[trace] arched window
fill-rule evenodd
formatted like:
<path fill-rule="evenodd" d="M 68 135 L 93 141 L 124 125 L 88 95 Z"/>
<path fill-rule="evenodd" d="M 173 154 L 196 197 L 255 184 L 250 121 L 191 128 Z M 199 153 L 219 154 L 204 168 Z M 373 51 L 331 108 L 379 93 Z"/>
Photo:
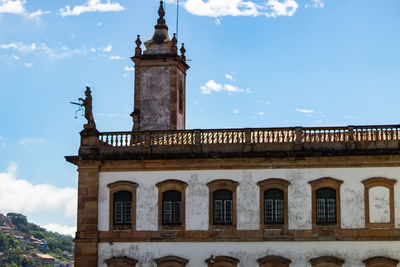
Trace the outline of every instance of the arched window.
<path fill-rule="evenodd" d="M 106 185 L 110 190 L 110 217 L 109 215 L 110 230 L 133 230 L 135 226 L 136 220 L 136 190 L 138 186 L 136 183 L 129 181 L 119 181 Z"/>
<path fill-rule="evenodd" d="M 236 214 L 236 193 L 237 187 L 239 183 L 228 179 L 220 179 L 209 182 L 207 185 L 209 189 L 209 223 L 210 229 L 231 228 L 235 228 L 237 215 Z"/>
<path fill-rule="evenodd" d="M 316 223 L 319 224 L 336 224 L 337 222 L 336 205 L 336 190 L 331 188 L 322 188 L 317 190 L 316 191 Z"/>
<path fill-rule="evenodd" d="M 236 267 L 240 261 L 237 259 L 232 257 L 226 256 L 219 256 L 215 257 L 213 256 L 209 256 L 211 257 L 205 260 L 205 261 L 208 265 L 208 267 Z"/>
<path fill-rule="evenodd" d="M 180 225 L 181 223 L 181 216 L 182 212 L 181 211 L 182 207 L 181 202 L 182 197 L 181 196 L 181 192 L 173 190 L 163 192 L 162 197 L 162 224 L 165 225 Z"/>
<path fill-rule="evenodd" d="M 213 224 L 218 225 L 231 225 L 233 222 L 233 206 L 232 191 L 228 190 L 218 190 L 213 193 Z"/>
<path fill-rule="evenodd" d="M 155 259 L 156 264 L 157 262 L 157 267 L 185 267 L 188 261 L 189 260 L 180 257 L 174 256 L 167 256 L 157 259 Z"/>
<path fill-rule="evenodd" d="M 114 225 L 131 225 L 132 223 L 132 193 L 127 191 L 120 191 L 115 193 L 114 194 Z"/>
<path fill-rule="evenodd" d="M 366 260 L 363 261 L 366 267 L 396 267 L 400 261 L 386 257 L 382 257 L 378 256 L 376 257 L 370 258 Z"/>
<path fill-rule="evenodd" d="M 328 226 L 338 229 L 341 225 L 340 192 L 340 188 L 343 181 L 329 177 L 323 177 L 309 182 L 312 188 L 312 218 L 313 228 L 318 228 L 318 226 L 322 226 L 324 228 Z M 330 232 L 322 231 L 321 234 L 332 233 Z"/>
<path fill-rule="evenodd" d="M 135 267 L 138 261 L 137 260 L 126 257 L 113 257 L 113 258 L 106 260 L 107 266 L 108 267 Z"/>
<path fill-rule="evenodd" d="M 260 267 L 289 267 L 291 262 L 292 261 L 283 257 L 279 256 L 270 255 L 259 259 L 256 261 L 258 262 Z"/>
<path fill-rule="evenodd" d="M 328 256 L 321 256 L 323 257 L 314 258 L 310 260 L 312 267 L 342 267 L 344 263 L 344 260 L 336 257 Z"/>
<path fill-rule="evenodd" d="M 182 181 L 173 179 L 169 179 L 160 182 L 155 185 L 158 187 L 158 222 L 160 230 L 185 230 L 185 194 L 187 183 Z"/>
<path fill-rule="evenodd" d="M 284 193 L 282 190 L 276 189 L 269 189 L 264 192 L 264 223 L 267 224 L 283 224 L 284 222 Z"/>

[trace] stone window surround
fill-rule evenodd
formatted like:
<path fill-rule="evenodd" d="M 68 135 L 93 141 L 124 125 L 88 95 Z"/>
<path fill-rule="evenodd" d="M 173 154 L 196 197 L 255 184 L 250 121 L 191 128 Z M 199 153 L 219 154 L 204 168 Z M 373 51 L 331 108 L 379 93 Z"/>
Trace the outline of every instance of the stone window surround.
<path fill-rule="evenodd" d="M 188 260 L 177 256 L 166 256 L 153 260 L 156 262 L 157 266 L 158 267 L 185 267 L 188 262 Z"/>
<path fill-rule="evenodd" d="M 209 228 L 210 230 L 217 229 L 232 229 L 232 230 L 236 229 L 237 223 L 237 187 L 239 184 L 238 182 L 228 179 L 218 179 L 210 182 L 206 184 L 209 189 Z M 213 222 L 213 193 L 218 190 L 228 190 L 232 191 L 232 225 L 214 225 Z"/>
<path fill-rule="evenodd" d="M 341 228 L 341 209 L 340 188 L 343 181 L 330 177 L 324 177 L 308 182 L 311 186 L 312 192 L 312 225 L 313 229 L 318 228 L 328 228 L 326 227 L 335 228 Z M 316 220 L 316 191 L 322 188 L 331 188 L 336 190 L 336 217 L 337 221 L 336 224 L 326 225 L 317 225 Z"/>
<path fill-rule="evenodd" d="M 139 185 L 135 183 L 130 181 L 118 181 L 108 184 L 107 186 L 109 189 L 110 193 L 109 200 L 110 198 L 109 205 L 109 227 L 110 231 L 117 230 L 131 230 L 131 231 L 135 229 L 136 221 L 136 190 L 138 186 Z M 131 217 L 132 224 L 130 225 L 114 225 L 113 223 L 114 211 L 114 194 L 120 191 L 127 191 L 132 193 L 132 212 L 131 210 L 132 218 Z"/>
<path fill-rule="evenodd" d="M 390 179 L 382 177 L 374 177 L 362 181 L 365 189 L 364 194 L 365 216 L 365 222 L 366 228 L 395 228 L 395 223 L 394 200 L 394 185 L 397 181 L 394 179 Z M 374 187 L 379 187 L 384 187 L 389 189 L 389 193 L 390 221 L 389 223 L 371 223 L 370 220 L 369 194 L 369 190 Z"/>
<path fill-rule="evenodd" d="M 136 259 L 129 258 L 125 256 L 126 257 L 114 257 L 110 259 L 106 260 L 107 266 L 109 267 L 124 266 L 128 266 L 135 267 L 138 262 Z M 122 262 L 122 266 L 121 264 Z"/>
<path fill-rule="evenodd" d="M 379 256 L 377 256 L 364 260 L 363 263 L 364 263 L 366 267 L 395 267 L 398 265 L 399 261 L 391 258 Z"/>
<path fill-rule="evenodd" d="M 258 262 L 260 267 L 289 267 L 292 261 L 286 258 L 279 256 L 274 255 L 270 255 L 258 259 L 257 262 Z"/>
<path fill-rule="evenodd" d="M 159 230 L 185 230 L 185 206 L 186 199 L 185 195 L 187 184 L 187 183 L 179 180 L 173 179 L 170 179 L 159 182 L 156 185 L 158 189 L 158 226 Z M 163 204 L 162 199 L 163 193 L 170 190 L 174 190 L 180 192 L 181 194 L 181 224 L 179 225 L 163 225 L 162 222 L 162 210 Z"/>
<path fill-rule="evenodd" d="M 281 228 L 287 229 L 288 227 L 288 187 L 290 184 L 290 182 L 286 180 L 279 178 L 270 178 L 264 180 L 257 183 L 260 189 L 260 229 L 276 229 L 274 228 L 283 229 Z M 265 224 L 264 221 L 264 192 L 270 189 L 278 189 L 283 191 L 284 195 L 284 224 Z"/>
<path fill-rule="evenodd" d="M 322 257 L 313 258 L 308 261 L 310 262 L 312 267 L 324 267 L 328 266 L 333 267 L 341 267 L 344 263 L 345 261 L 342 259 L 336 257 L 330 256 L 320 256 Z"/>
<path fill-rule="evenodd" d="M 240 261 L 237 259 L 232 257 L 226 256 L 217 256 L 213 259 L 211 259 L 211 257 L 205 260 L 205 261 L 208 265 L 206 266 L 211 267 L 237 267 L 237 266 Z"/>

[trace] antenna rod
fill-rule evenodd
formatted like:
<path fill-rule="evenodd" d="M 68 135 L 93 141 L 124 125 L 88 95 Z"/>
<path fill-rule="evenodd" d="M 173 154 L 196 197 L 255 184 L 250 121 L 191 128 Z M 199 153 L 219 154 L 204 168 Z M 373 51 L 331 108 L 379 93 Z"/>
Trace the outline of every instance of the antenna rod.
<path fill-rule="evenodd" d="M 179 21 L 179 0 L 177 0 L 177 12 L 176 27 L 176 36 L 178 40 Z"/>

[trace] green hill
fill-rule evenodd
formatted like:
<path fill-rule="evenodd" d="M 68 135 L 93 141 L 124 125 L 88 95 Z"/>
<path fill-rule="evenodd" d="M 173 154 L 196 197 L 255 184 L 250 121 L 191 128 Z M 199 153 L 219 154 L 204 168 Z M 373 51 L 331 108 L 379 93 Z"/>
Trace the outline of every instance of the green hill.
<path fill-rule="evenodd" d="M 40 226 L 28 222 L 27 217 L 21 214 L 15 213 L 8 213 L 7 217 L 1 214 L 0 219 L 0 266 L 24 266 L 22 267 L 29 266 L 43 266 L 37 256 L 38 253 L 52 256 L 60 261 L 71 262 L 74 248 L 73 239 L 71 236 L 64 235 L 48 231 Z"/>

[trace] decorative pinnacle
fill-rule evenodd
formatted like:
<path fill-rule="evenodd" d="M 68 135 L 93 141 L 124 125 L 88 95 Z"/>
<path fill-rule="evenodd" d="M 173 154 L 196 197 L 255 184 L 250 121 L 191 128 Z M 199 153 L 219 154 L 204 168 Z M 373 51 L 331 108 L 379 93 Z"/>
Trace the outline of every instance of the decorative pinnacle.
<path fill-rule="evenodd" d="M 137 48 L 141 48 L 140 47 L 142 43 L 140 39 L 140 35 L 137 35 L 137 40 L 135 42 L 137 46 Z"/>
<path fill-rule="evenodd" d="M 177 42 L 176 33 L 174 33 L 173 36 L 172 40 L 170 41 L 172 41 L 172 45 L 175 46 L 176 46 Z"/>
<path fill-rule="evenodd" d="M 185 52 L 186 54 L 186 50 L 184 46 L 184 43 L 182 43 L 182 46 L 180 50 L 181 51 L 181 55 L 184 60 L 186 59 Z"/>
<path fill-rule="evenodd" d="M 164 17 L 165 15 L 165 11 L 163 5 L 163 1 L 160 1 L 160 6 L 158 11 L 159 17 L 157 21 L 157 24 L 160 25 L 165 25 L 165 21 Z"/>

